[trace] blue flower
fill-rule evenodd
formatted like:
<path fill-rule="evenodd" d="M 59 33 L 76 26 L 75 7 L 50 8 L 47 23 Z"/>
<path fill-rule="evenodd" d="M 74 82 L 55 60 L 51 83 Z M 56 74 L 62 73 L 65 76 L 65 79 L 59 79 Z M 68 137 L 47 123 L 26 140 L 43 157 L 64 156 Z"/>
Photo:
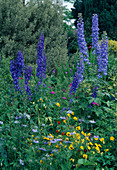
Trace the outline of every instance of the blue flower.
<path fill-rule="evenodd" d="M 17 56 L 17 65 L 18 73 L 18 77 L 23 76 L 21 75 L 22 69 L 25 74 L 25 67 L 23 57 L 23 53 L 20 51 L 18 51 Z"/>
<path fill-rule="evenodd" d="M 77 22 L 77 40 L 80 52 L 82 53 L 84 57 L 84 61 L 87 62 L 88 65 L 90 65 L 89 58 L 88 60 L 89 57 L 88 56 L 86 42 L 84 35 L 84 24 L 82 16 L 82 14 L 79 14 L 79 20 Z"/>
<path fill-rule="evenodd" d="M 17 67 L 15 61 L 16 60 L 11 60 L 10 63 L 10 71 L 13 79 L 13 83 L 14 85 L 15 91 L 20 91 L 21 93 L 21 90 L 19 86 L 18 77 L 18 72 Z"/>

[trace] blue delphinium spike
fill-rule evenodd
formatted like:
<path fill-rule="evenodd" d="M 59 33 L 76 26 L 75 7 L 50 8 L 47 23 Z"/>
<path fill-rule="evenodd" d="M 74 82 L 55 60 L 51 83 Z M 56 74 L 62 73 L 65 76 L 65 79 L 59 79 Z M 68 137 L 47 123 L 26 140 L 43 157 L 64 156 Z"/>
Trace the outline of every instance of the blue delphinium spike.
<path fill-rule="evenodd" d="M 17 67 L 18 73 L 18 77 L 22 76 L 21 72 L 23 71 L 25 74 L 25 68 L 23 56 L 23 52 L 19 51 L 18 50 L 17 57 Z"/>

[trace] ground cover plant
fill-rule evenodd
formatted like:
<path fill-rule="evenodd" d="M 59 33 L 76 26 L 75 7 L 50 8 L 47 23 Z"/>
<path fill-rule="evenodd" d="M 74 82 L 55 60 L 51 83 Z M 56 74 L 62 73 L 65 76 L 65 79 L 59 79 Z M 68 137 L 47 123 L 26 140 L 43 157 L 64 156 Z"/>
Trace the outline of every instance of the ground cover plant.
<path fill-rule="evenodd" d="M 45 74 L 46 68 L 46 55 L 44 52 L 44 35 L 40 33 L 37 50 L 37 62 L 33 69 L 31 66 L 25 66 L 23 59 L 23 51 L 18 51 L 16 61 L 11 56 L 7 59 L 3 56 L 1 57 L 0 74 L 0 102 L 0 165 L 1 169 L 43 169 L 47 170 L 54 169 L 88 169 L 100 169 L 116 169 L 116 129 L 117 107 L 117 58 L 112 54 L 108 56 L 108 41 L 106 32 L 103 33 L 101 45 L 99 45 L 98 30 L 98 17 L 95 13 L 92 18 L 92 46 L 89 54 L 84 35 L 84 22 L 81 14 L 79 14 L 79 19 L 77 25 L 77 38 L 79 50 L 76 59 L 74 56 L 74 64 L 69 67 L 68 63 L 66 63 L 67 67 L 63 66 L 61 60 L 61 71 L 56 62 L 55 61 L 56 68 L 50 76 Z"/>

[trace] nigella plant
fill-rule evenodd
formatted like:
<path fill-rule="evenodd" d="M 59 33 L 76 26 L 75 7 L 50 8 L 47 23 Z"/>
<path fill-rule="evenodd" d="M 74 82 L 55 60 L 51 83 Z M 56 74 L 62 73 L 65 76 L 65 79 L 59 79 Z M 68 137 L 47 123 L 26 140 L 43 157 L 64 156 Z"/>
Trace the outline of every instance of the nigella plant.
<path fill-rule="evenodd" d="M 77 40 L 80 52 L 82 53 L 84 57 L 84 61 L 87 62 L 88 65 L 90 65 L 89 58 L 87 51 L 86 41 L 84 35 L 84 24 L 82 16 L 83 15 L 79 13 L 79 20 L 77 22 Z"/>
<path fill-rule="evenodd" d="M 108 59 L 108 51 L 107 53 L 108 49 L 108 41 L 106 32 L 104 30 L 101 44 L 100 57 L 98 60 L 97 65 L 98 63 L 98 78 L 101 78 L 102 77 L 101 73 L 103 72 L 103 75 L 107 75 L 107 71 Z"/>
<path fill-rule="evenodd" d="M 32 69 L 33 68 L 29 66 L 25 71 L 25 89 L 29 96 L 30 94 L 31 96 L 31 90 L 29 85 L 28 87 L 28 81 L 30 80 Z"/>
<path fill-rule="evenodd" d="M 13 79 L 13 83 L 14 85 L 15 91 L 20 91 L 21 93 L 21 90 L 19 86 L 18 77 L 18 72 L 17 67 L 15 61 L 16 60 L 11 60 L 10 63 L 10 71 Z"/>
<path fill-rule="evenodd" d="M 46 79 L 45 78 L 46 64 L 46 57 L 44 53 L 44 35 L 41 36 L 40 34 L 39 39 L 37 50 L 37 71 L 36 76 L 41 79 L 40 80 L 38 83 L 39 86 L 42 82 L 42 78 Z"/>
<path fill-rule="evenodd" d="M 18 73 L 18 77 L 22 76 L 21 72 L 23 71 L 25 74 L 25 67 L 23 57 L 23 53 L 20 51 L 18 51 L 17 56 L 17 65 Z"/>

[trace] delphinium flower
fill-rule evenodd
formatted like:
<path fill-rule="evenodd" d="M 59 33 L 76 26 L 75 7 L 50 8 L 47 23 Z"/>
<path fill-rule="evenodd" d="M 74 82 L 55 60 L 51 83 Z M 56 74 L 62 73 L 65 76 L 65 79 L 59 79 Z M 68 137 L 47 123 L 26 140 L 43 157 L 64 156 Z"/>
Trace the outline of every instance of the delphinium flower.
<path fill-rule="evenodd" d="M 85 63 L 86 61 L 89 66 L 90 64 L 88 57 L 89 58 L 87 51 L 86 41 L 84 35 L 84 24 L 82 16 L 83 15 L 79 13 L 79 18 L 77 22 L 77 40 L 80 52 L 83 54 L 84 59 Z"/>
<path fill-rule="evenodd" d="M 39 39 L 37 50 L 37 71 L 36 76 L 41 79 L 40 80 L 38 83 L 39 86 L 42 82 L 42 78 L 46 79 L 45 78 L 45 74 L 46 66 L 46 57 L 44 53 L 44 35 L 41 36 L 40 34 Z"/>
<path fill-rule="evenodd" d="M 91 96 L 94 98 L 98 97 L 97 96 L 98 86 L 94 86 L 93 90 L 93 94 Z"/>
<path fill-rule="evenodd" d="M 28 81 L 30 80 L 32 69 L 33 68 L 29 66 L 25 71 L 25 89 L 29 96 L 30 94 L 31 96 L 31 90 L 29 85 L 28 87 Z M 30 99 L 31 99 L 31 98 L 30 97 Z"/>
<path fill-rule="evenodd" d="M 99 75 L 98 73 L 98 78 L 101 78 L 102 77 L 101 73 L 103 72 L 103 75 L 107 75 L 107 71 L 108 59 L 108 51 L 107 53 L 108 49 L 108 41 L 106 32 L 104 30 L 102 39 L 101 44 L 100 58 L 98 62 L 98 69 Z"/>
<path fill-rule="evenodd" d="M 99 42 L 99 38 L 98 33 L 99 35 L 98 21 L 98 15 L 97 14 L 93 14 L 92 21 L 92 36 L 91 34 L 92 38 L 92 42 L 93 54 L 97 54 L 97 61 L 100 57 L 100 49 Z"/>
<path fill-rule="evenodd" d="M 69 97 L 70 97 L 72 92 L 76 92 L 76 88 L 78 88 L 80 82 L 81 83 L 83 80 L 83 72 L 84 68 L 83 61 L 83 57 L 81 54 L 81 59 L 80 66 L 79 68 L 79 63 L 77 63 L 77 71 L 74 75 L 73 82 L 70 90 Z M 77 60 L 77 62 L 78 62 L 78 61 Z"/>
<path fill-rule="evenodd" d="M 20 91 L 21 93 L 21 90 L 19 86 L 18 77 L 18 72 L 17 67 L 15 61 L 16 60 L 11 60 L 10 63 L 10 71 L 13 79 L 13 83 L 14 85 L 15 91 Z"/>
<path fill-rule="evenodd" d="M 25 67 L 23 57 L 23 53 L 20 51 L 18 51 L 17 56 L 17 65 L 18 73 L 18 77 L 22 76 L 21 71 L 22 73 L 22 69 L 25 74 Z"/>

